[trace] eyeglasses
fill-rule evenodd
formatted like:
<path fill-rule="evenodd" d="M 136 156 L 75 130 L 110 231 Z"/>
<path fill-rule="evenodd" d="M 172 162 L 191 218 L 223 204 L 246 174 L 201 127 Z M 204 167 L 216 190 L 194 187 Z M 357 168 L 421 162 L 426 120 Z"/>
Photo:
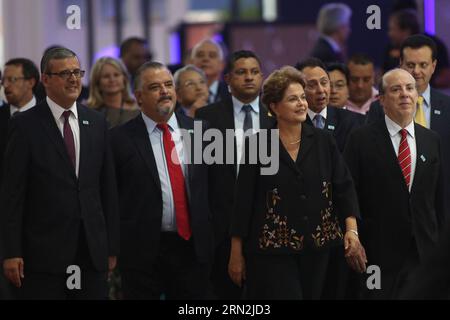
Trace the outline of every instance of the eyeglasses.
<path fill-rule="evenodd" d="M 65 80 L 68 80 L 72 75 L 76 77 L 78 79 L 82 78 L 84 76 L 85 72 L 84 70 L 76 69 L 72 71 L 68 70 L 64 70 L 60 72 L 56 73 L 49 73 L 51 72 L 45 73 L 50 76 L 54 75 L 57 76 Z"/>
<path fill-rule="evenodd" d="M 5 83 L 15 84 L 18 80 L 28 79 L 25 77 L 6 77 L 2 79 L 1 80 L 1 85 L 5 85 Z"/>

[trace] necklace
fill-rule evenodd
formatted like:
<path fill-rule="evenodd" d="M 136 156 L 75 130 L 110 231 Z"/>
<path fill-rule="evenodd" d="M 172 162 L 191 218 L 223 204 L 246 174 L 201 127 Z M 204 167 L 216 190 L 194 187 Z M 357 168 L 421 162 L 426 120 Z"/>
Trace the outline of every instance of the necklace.
<path fill-rule="evenodd" d="M 301 138 L 299 140 L 292 142 L 287 143 L 290 145 L 292 145 L 297 144 L 301 142 Z"/>

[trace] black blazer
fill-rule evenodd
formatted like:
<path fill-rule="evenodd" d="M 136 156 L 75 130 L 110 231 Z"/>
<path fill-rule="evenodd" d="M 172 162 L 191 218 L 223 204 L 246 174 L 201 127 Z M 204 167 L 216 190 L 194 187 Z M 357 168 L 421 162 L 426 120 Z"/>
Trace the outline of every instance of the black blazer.
<path fill-rule="evenodd" d="M 0 108 L 0 186 L 1 188 L 3 173 L 3 160 L 4 154 L 6 147 L 8 130 L 8 126 L 10 118 L 10 107 L 8 104 L 1 107 Z"/>
<path fill-rule="evenodd" d="M 230 154 L 234 154 L 235 158 L 233 164 L 214 164 L 209 166 L 209 172 L 210 204 L 213 216 L 214 230 L 217 246 L 224 240 L 229 238 L 229 231 L 230 219 L 234 198 L 234 190 L 237 174 L 236 145 L 233 150 L 223 150 L 223 155 Z M 196 117 L 205 120 L 209 128 L 219 129 L 225 138 L 227 129 L 235 130 L 234 117 L 234 111 L 231 96 L 229 99 L 201 108 L 196 111 Z M 260 128 L 265 129 L 272 128 L 276 119 L 268 116 L 268 110 L 260 103 Z"/>
<path fill-rule="evenodd" d="M 84 226 L 87 242 L 94 267 L 99 271 L 107 271 L 108 257 L 118 255 L 119 234 L 117 195 L 114 170 L 107 134 L 107 123 L 101 115 L 77 103 L 80 132 L 80 146 L 79 177 L 77 177 L 66 150 L 63 138 L 47 103 L 43 103 L 11 119 L 8 142 L 5 155 L 4 170 L 5 174 L 1 197 L 1 212 L 6 258 L 23 257 L 26 269 L 36 272 L 55 273 L 65 273 L 68 266 L 73 264 L 77 250 L 80 226 Z"/>
<path fill-rule="evenodd" d="M 360 217 L 356 194 L 350 173 L 340 152 L 331 134 L 308 125 L 304 124 L 302 130 L 300 150 L 296 161 L 294 162 L 279 140 L 279 156 L 279 169 L 275 175 L 261 175 L 260 170 L 263 166 L 259 160 L 257 164 L 246 163 L 241 165 L 236 188 L 236 198 L 231 223 L 231 234 L 244 239 L 247 252 L 272 254 L 283 253 L 287 254 L 300 252 L 304 249 L 322 249 L 341 244 L 344 234 L 341 225 L 348 216 Z M 270 147 L 270 136 L 264 139 Z M 262 139 L 258 133 L 257 139 Z"/>
<path fill-rule="evenodd" d="M 417 245 L 419 255 L 421 259 L 436 243 L 443 221 L 444 206 L 443 202 L 444 192 L 441 170 L 442 164 L 441 157 L 440 140 L 437 134 L 416 124 L 415 129 L 415 136 L 417 152 L 417 159 L 411 194 L 408 190 L 384 120 L 380 119 L 375 123 L 358 129 L 351 135 L 344 153 L 345 158 L 352 173 L 358 195 L 361 212 L 362 222 L 360 229 L 361 241 L 366 249 L 369 265 L 374 264 L 380 266 L 381 270 L 399 271 L 411 246 L 412 237 Z"/>
<path fill-rule="evenodd" d="M 441 139 L 443 161 L 443 172 L 445 179 L 446 189 L 450 191 L 450 97 L 432 88 L 430 89 L 430 102 L 431 106 L 430 121 L 430 129 L 438 133 Z M 372 104 L 367 117 L 367 122 L 372 123 L 377 121 L 377 119 L 384 118 L 384 111 L 379 101 L 372 102 Z M 447 203 L 445 209 L 450 210 L 450 199 L 446 199 Z M 446 215 L 450 214 L 448 211 Z"/>
<path fill-rule="evenodd" d="M 162 199 L 161 186 L 156 163 L 146 126 L 141 114 L 121 126 L 112 129 L 111 134 L 112 145 L 115 162 L 119 195 L 121 235 L 121 255 L 119 260 L 121 268 L 126 269 L 148 270 L 156 260 L 159 251 L 162 217 Z M 202 164 L 188 164 L 187 185 L 189 203 L 190 221 L 195 249 L 199 262 L 210 262 L 212 258 L 213 246 L 213 237 L 211 223 L 211 216 L 208 204 L 208 175 L 207 167 Z M 180 128 L 189 130 L 194 128 L 194 120 L 177 112 L 177 118 Z"/>
<path fill-rule="evenodd" d="M 216 103 L 221 101 L 225 101 L 231 98 L 231 95 L 228 89 L 228 87 L 227 83 L 221 80 L 219 80 L 218 90 L 213 103 Z"/>
<path fill-rule="evenodd" d="M 327 117 L 324 129 L 332 133 L 337 143 L 339 150 L 343 151 L 348 137 L 352 131 L 364 124 L 365 120 L 364 116 L 347 110 L 336 108 L 331 107 L 327 107 Z M 313 122 L 308 115 L 305 122 L 312 126 L 313 126 Z"/>
<path fill-rule="evenodd" d="M 320 37 L 319 38 L 315 44 L 311 53 L 310 56 L 315 57 L 321 60 L 323 63 L 328 64 L 336 62 L 339 62 L 344 63 L 343 56 L 339 52 L 335 52 L 331 46 L 324 38 Z"/>

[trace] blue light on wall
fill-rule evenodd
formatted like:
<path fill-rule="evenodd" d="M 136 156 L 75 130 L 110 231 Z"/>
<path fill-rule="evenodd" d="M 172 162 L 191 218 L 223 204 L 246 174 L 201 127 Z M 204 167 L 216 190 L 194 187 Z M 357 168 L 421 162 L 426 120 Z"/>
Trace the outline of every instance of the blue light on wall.
<path fill-rule="evenodd" d="M 435 35 L 435 0 L 424 0 L 424 18 L 425 32 L 431 35 Z"/>

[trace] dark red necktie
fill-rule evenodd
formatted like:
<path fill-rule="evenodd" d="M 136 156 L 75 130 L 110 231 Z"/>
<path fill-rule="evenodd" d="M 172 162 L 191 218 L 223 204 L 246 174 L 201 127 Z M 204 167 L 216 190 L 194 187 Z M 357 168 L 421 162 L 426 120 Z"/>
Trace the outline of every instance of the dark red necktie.
<path fill-rule="evenodd" d="M 71 114 L 71 111 L 64 111 L 63 113 L 64 121 L 63 134 L 66 147 L 69 157 L 72 163 L 74 168 L 76 168 L 76 161 L 75 146 L 73 134 L 71 127 L 70 128 L 69 118 Z"/>
<path fill-rule="evenodd" d="M 408 190 L 410 185 L 411 165 L 411 154 L 409 146 L 407 139 L 407 131 L 406 129 L 402 129 L 401 131 L 400 129 L 401 138 L 398 155 L 398 160 L 404 177 L 408 188 Z"/>
<path fill-rule="evenodd" d="M 157 126 L 163 133 L 163 140 L 165 156 L 169 174 L 175 207 L 175 211 L 178 234 L 185 240 L 189 240 L 191 236 L 191 230 L 189 220 L 188 204 L 186 190 L 183 173 L 181 167 L 172 137 L 167 124 L 158 124 Z"/>

